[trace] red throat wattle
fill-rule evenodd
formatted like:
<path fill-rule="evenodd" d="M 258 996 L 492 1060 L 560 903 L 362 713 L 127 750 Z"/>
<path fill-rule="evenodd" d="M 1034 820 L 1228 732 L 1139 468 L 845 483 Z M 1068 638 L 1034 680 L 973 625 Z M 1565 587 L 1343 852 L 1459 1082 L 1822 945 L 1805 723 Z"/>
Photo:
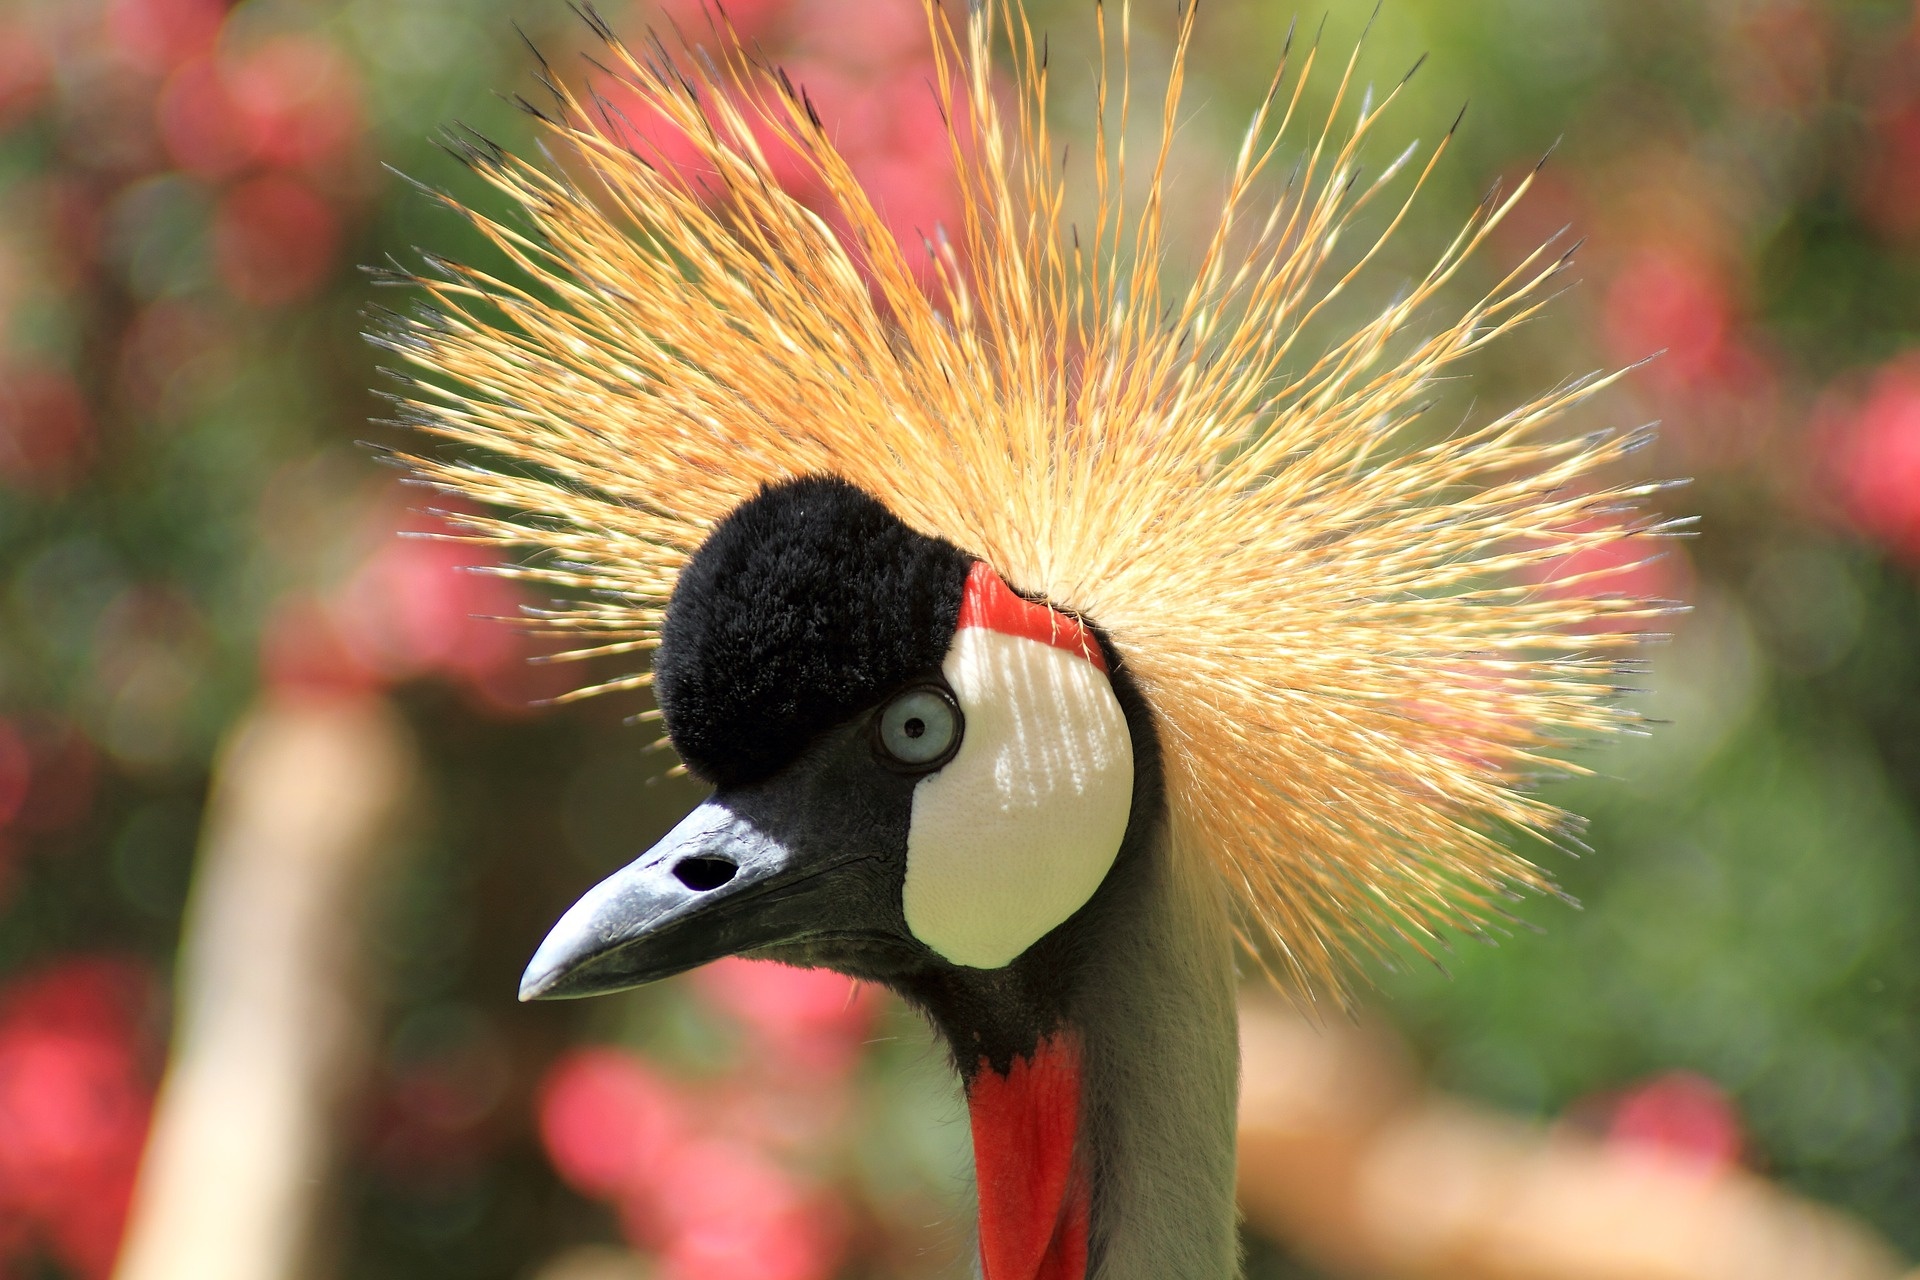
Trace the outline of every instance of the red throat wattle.
<path fill-rule="evenodd" d="M 1031 1057 L 1016 1058 L 1003 1076 L 984 1060 L 967 1089 L 979 1198 L 979 1230 L 984 1280 L 1085 1280 L 1091 1196 L 1085 1170 L 1076 1157 L 1081 1091 L 1081 1055 L 1077 1037 L 1061 1032 L 1040 1041 Z"/>

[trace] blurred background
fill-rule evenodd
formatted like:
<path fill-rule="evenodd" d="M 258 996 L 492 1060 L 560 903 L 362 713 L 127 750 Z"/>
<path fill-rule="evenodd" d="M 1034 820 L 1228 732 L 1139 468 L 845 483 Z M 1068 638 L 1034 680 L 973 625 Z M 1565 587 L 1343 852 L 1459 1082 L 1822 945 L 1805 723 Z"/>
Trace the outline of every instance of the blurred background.
<path fill-rule="evenodd" d="M 0 1278 L 83 1280 L 108 1276 L 785 1280 L 964 1276 L 970 1264 L 965 1110 L 925 1027 L 887 997 L 832 976 L 730 961 L 628 997 L 522 1008 L 511 997 L 545 926 L 588 884 L 648 845 L 699 797 L 630 718 L 642 696 L 543 708 L 579 674 L 531 663 L 533 642 L 494 621 L 526 601 L 457 545 L 396 537 L 433 522 L 357 440 L 394 444 L 365 327 L 383 296 L 359 265 L 480 252 L 465 230 L 395 172 L 483 204 L 489 195 L 434 143 L 456 121 L 524 150 L 533 136 L 508 98 L 537 88 L 522 31 L 570 78 L 585 74 L 586 24 L 553 0 L 0 0 Z M 1593 820 L 1591 856 L 1548 867 L 1583 905 L 1529 901 L 1505 944 L 1372 976 L 1365 1016 L 1307 1032 L 1283 1006 L 1251 1006 L 1245 1186 L 1252 1276 L 1896 1276 L 1920 1251 L 1920 318 L 1920 15 L 1896 0 L 1394 0 L 1369 36 L 1362 76 L 1386 86 L 1428 52 L 1373 160 L 1471 110 L 1370 299 L 1382 303 L 1488 190 L 1553 158 L 1457 295 L 1459 303 L 1563 226 L 1585 239 L 1573 288 L 1539 321 L 1480 360 L 1470 395 L 1496 407 L 1571 375 L 1663 352 L 1575 425 L 1666 423 L 1648 473 L 1695 478 L 1672 509 L 1703 514 L 1703 536 L 1639 573 L 1638 587 L 1696 605 L 1655 657 L 1646 708 L 1671 725 L 1588 759 L 1602 776 L 1552 793 Z M 952 210 L 918 0 L 731 0 L 733 21 L 802 80 L 896 228 L 928 228 Z M 1278 0 L 1212 0 L 1190 69 L 1177 225 L 1198 229 L 1295 14 Z M 1086 137 L 1091 5 L 1032 0 L 1062 75 L 1058 131 Z M 1173 2 L 1137 4 L 1136 58 L 1148 83 L 1163 73 Z M 605 13 L 629 39 L 697 9 L 614 0 Z M 1331 0 L 1325 44 L 1344 58 L 1372 6 Z"/>

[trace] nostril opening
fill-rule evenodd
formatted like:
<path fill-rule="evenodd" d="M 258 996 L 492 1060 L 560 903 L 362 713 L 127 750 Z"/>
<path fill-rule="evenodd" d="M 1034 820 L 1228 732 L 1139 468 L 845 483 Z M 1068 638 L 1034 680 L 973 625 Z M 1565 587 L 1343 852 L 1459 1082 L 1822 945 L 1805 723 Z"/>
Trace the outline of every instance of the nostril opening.
<path fill-rule="evenodd" d="M 709 856 L 697 856 L 683 859 L 673 869 L 674 876 L 689 889 L 702 892 L 716 889 L 728 883 L 738 873 L 736 864 L 725 858 Z"/>

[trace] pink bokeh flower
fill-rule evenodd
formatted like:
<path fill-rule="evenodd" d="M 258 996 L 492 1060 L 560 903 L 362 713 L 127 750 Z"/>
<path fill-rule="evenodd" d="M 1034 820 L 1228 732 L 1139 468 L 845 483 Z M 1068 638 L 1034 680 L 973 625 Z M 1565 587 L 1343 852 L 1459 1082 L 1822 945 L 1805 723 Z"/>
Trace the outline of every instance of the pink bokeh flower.
<path fill-rule="evenodd" d="M 750 1052 L 780 1061 L 784 1068 L 837 1076 L 852 1068 L 878 1008 L 878 997 L 871 987 L 829 970 L 803 968 L 731 956 L 700 968 L 693 977 L 699 991 L 719 1009 L 736 1020 L 755 1042 Z"/>
<path fill-rule="evenodd" d="M 688 190 L 710 197 L 723 189 L 716 166 L 708 162 L 686 130 L 648 103 L 642 95 L 622 80 L 597 80 L 593 87 L 601 117 L 597 123 L 608 135 L 659 169 L 673 173 Z M 810 171 L 798 153 L 781 139 L 779 130 L 745 99 L 731 94 L 732 104 L 739 110 L 754 143 L 765 156 L 781 189 L 802 198 L 813 189 Z M 730 137 L 725 140 L 737 150 L 741 141 Z"/>
<path fill-rule="evenodd" d="M 238 115 L 245 122 L 256 155 L 262 163 L 323 177 L 354 152 L 362 127 L 358 105 L 363 94 L 352 65 L 331 42 L 313 34 L 287 34 L 265 42 L 234 59 L 226 69 L 227 89 Z"/>
<path fill-rule="evenodd" d="M 105 12 L 106 33 L 111 44 L 133 65 L 149 72 L 163 72 L 212 47 L 225 18 L 227 6 L 222 0 L 111 0 Z"/>
<path fill-rule="evenodd" d="M 470 547 L 440 540 L 396 536 L 383 542 L 335 597 L 335 610 L 346 643 L 358 659 L 390 679 L 401 680 L 438 671 L 478 681 L 521 657 L 515 631 L 500 622 L 518 613 L 519 593 L 503 579 L 474 572 L 476 559 Z"/>
<path fill-rule="evenodd" d="M 1710 1079 L 1688 1072 L 1676 1071 L 1656 1076 L 1631 1088 L 1614 1099 L 1605 1139 L 1612 1146 L 1654 1153 L 1711 1170 L 1739 1164 L 1746 1144 L 1738 1110 L 1723 1089 Z"/>
<path fill-rule="evenodd" d="M 723 30 L 730 28 L 743 41 L 763 39 L 772 33 L 793 7 L 789 0 L 724 0 L 716 7 L 713 0 L 664 0 L 649 10 L 642 10 L 642 16 L 651 27 L 676 29 L 696 45 L 706 43 L 711 28 L 716 26 Z"/>
<path fill-rule="evenodd" d="M 272 173 L 246 180 L 224 193 L 214 219 L 214 256 L 222 283 L 237 300 L 261 308 L 283 306 L 309 297 L 324 285 L 337 265 L 341 235 L 340 219 L 328 202 L 304 182 L 284 174 Z"/>
<path fill-rule="evenodd" d="M 181 170 L 202 178 L 217 180 L 229 177 L 246 165 L 258 153 L 259 141 L 253 122 L 235 101 L 220 64 L 210 56 L 192 58 L 175 71 L 164 86 L 155 105 L 156 124 L 169 157 Z"/>
<path fill-rule="evenodd" d="M 644 1209 L 659 1232 L 659 1280 L 827 1280 L 835 1271 L 844 1248 L 844 1227 L 830 1200 L 809 1190 L 765 1153 L 748 1144 L 722 1139 L 702 1139 L 686 1144 L 673 1152 L 671 1192 L 650 1197 Z"/>
<path fill-rule="evenodd" d="M 117 959 L 71 957 L 52 969 L 16 982 L 0 993 L 0 1248 L 42 1247 L 77 1276 L 90 1280 L 110 1274 L 149 1120 L 153 1093 L 144 1061 L 143 1020 L 152 1000 L 153 983 L 146 971 Z"/>
<path fill-rule="evenodd" d="M 539 1128 L 548 1156 L 560 1176 L 583 1194 L 610 1200 L 625 1200 L 658 1186 L 667 1166 L 667 1155 L 687 1139 L 688 1101 L 663 1076 L 634 1055 L 610 1049 L 586 1049 L 573 1052 L 554 1065 L 541 1085 L 538 1107 Z"/>
<path fill-rule="evenodd" d="M 795 1061 L 770 1042 L 754 1044 L 740 1068 L 705 1088 L 676 1083 L 639 1055 L 603 1048 L 576 1050 L 553 1065 L 540 1089 L 538 1107 L 541 1138 L 557 1173 L 578 1192 L 614 1205 L 629 1243 L 656 1256 L 661 1280 L 827 1280 L 845 1254 L 848 1228 L 845 1210 L 824 1187 L 796 1172 L 782 1155 L 791 1126 L 769 1121 L 769 1113 L 802 1109 L 832 1118 L 844 1109 L 846 1082 L 801 1070 L 814 1091 L 793 1096 Z M 750 1034 L 783 1037 L 788 1047 L 824 1035 L 843 1041 L 868 1015 L 850 1002 L 846 979 L 836 979 L 831 1001 L 811 972 L 742 962 L 709 986 L 721 1008 L 744 1015 Z"/>
<path fill-rule="evenodd" d="M 1703 257 L 1666 244 L 1641 249 L 1629 259 L 1615 277 L 1606 293 L 1604 317 L 1606 340 L 1615 359 L 1625 362 L 1642 359 L 1659 350 L 1665 354 L 1649 368 L 1648 376 L 1661 386 L 1675 390 L 1709 388 L 1734 376 L 1738 370 L 1733 293 L 1722 273 Z"/>
<path fill-rule="evenodd" d="M 570 1054 L 553 1066 L 541 1088 L 538 1102 L 540 1135 L 557 1172 L 578 1192 L 615 1205 L 629 1241 L 658 1255 L 662 1280 L 827 1280 L 844 1252 L 844 1225 L 830 1198 L 809 1187 L 754 1142 L 714 1131 L 711 1112 L 696 1092 L 676 1085 L 636 1055 L 608 1049 L 585 1049 Z"/>
<path fill-rule="evenodd" d="M 154 105 L 154 125 L 170 160 L 185 172 L 213 182 L 235 181 L 221 196 L 212 235 L 220 279 L 234 297 L 253 306 L 276 308 L 309 297 L 328 281 L 336 266 L 342 232 L 339 213 L 321 192 L 337 185 L 344 164 L 355 154 L 362 127 L 358 103 L 361 91 L 351 64 L 331 42 L 311 34 L 285 34 L 240 51 L 196 52 L 175 64 Z"/>
<path fill-rule="evenodd" d="M 1920 560 L 1920 359 L 1906 359 L 1889 364 L 1876 375 L 1865 399 L 1844 428 L 1837 452 L 1839 489 L 1849 517 L 1868 534 L 1908 559 Z"/>
<path fill-rule="evenodd" d="M 917 4 L 852 5 L 839 0 L 812 0 L 790 7 L 788 27 L 795 33 L 833 32 L 831 39 L 805 40 L 778 59 L 783 71 L 817 112 L 838 151 L 850 165 L 881 221 L 923 281 L 932 281 L 935 267 L 925 245 L 943 229 L 954 229 L 959 208 L 948 137 L 933 85 L 936 74 L 924 18 Z M 632 90 L 610 79 L 594 86 L 608 105 L 604 123 L 614 136 L 699 191 L 713 179 L 684 133 L 642 103 Z M 747 122 L 782 188 L 823 216 L 845 242 L 851 243 L 850 225 L 828 198 L 813 171 L 754 110 L 745 111 Z M 769 31 L 775 5 L 726 10 L 744 39 Z M 698 45 L 707 29 L 704 18 L 687 19 L 698 5 L 670 6 L 687 38 Z"/>
<path fill-rule="evenodd" d="M 269 681 L 283 688 L 370 689 L 422 678 L 444 678 L 470 694 L 478 708 L 497 715 L 519 715 L 566 689 L 570 677 L 566 668 L 529 662 L 536 652 L 527 635 L 511 624 L 525 599 L 516 584 L 482 570 L 493 558 L 467 545 L 433 537 L 407 536 L 378 524 L 372 551 L 340 585 L 327 593 L 288 595 L 270 618 L 262 643 L 262 663 Z"/>
<path fill-rule="evenodd" d="M 1647 244 L 1629 256 L 1608 287 L 1602 311 L 1603 336 L 1611 359 L 1623 364 L 1648 360 L 1635 377 L 1669 409 L 1676 425 L 1664 436 L 1665 445 L 1689 468 L 1729 469 L 1754 463 L 1764 450 L 1769 424 L 1778 418 L 1781 379 L 1748 315 L 1745 302 L 1721 259 L 1715 254 L 1675 239 Z"/>
<path fill-rule="evenodd" d="M 53 59 L 38 33 L 22 16 L 0 17 L 0 128 L 31 113 L 41 103 L 52 83 Z"/>

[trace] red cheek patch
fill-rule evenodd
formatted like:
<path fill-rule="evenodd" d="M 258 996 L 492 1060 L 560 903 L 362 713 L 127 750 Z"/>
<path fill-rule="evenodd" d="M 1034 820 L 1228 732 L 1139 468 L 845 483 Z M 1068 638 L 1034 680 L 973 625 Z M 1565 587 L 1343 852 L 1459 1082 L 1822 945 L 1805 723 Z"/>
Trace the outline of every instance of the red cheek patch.
<path fill-rule="evenodd" d="M 1040 1042 L 1031 1058 L 1015 1058 L 1007 1075 L 999 1075 L 984 1060 L 967 1091 L 978 1187 L 983 1280 L 1086 1280 L 1091 1191 L 1076 1152 L 1081 1096 L 1081 1058 L 1077 1038 L 1062 1032 Z"/>
<path fill-rule="evenodd" d="M 985 561 L 975 561 L 967 576 L 957 628 L 977 627 L 1032 639 L 1079 655 L 1104 673 L 1108 670 L 1106 660 L 1091 631 L 1076 618 L 1016 595 Z"/>

